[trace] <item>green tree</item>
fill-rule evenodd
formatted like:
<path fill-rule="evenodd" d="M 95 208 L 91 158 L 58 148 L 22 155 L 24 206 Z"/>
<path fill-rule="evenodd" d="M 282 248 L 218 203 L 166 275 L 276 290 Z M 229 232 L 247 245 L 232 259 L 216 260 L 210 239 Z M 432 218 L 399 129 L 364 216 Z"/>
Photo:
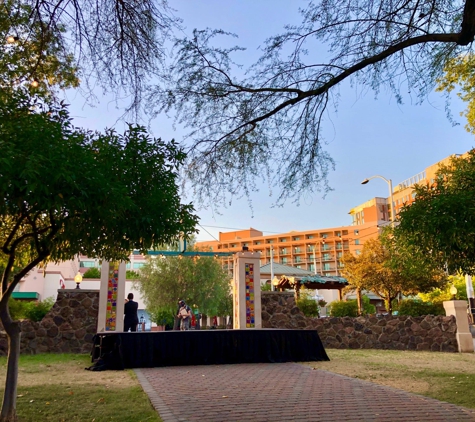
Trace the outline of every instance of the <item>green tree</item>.
<path fill-rule="evenodd" d="M 218 30 L 195 30 L 191 37 L 176 40 L 174 61 L 170 69 L 170 84 L 150 95 L 151 105 L 160 110 L 175 110 L 178 120 L 188 125 L 193 143 L 189 175 L 205 198 L 213 199 L 223 193 L 215 190 L 225 181 L 230 194 L 253 185 L 255 179 L 269 180 L 270 186 L 281 188 L 276 202 L 298 197 L 304 192 L 328 188 L 327 176 L 334 166 L 334 162 L 325 150 L 325 141 L 322 135 L 328 105 L 332 108 L 338 105 L 340 83 L 347 81 L 360 88 L 362 92 L 372 90 L 377 94 L 382 88 L 392 92 L 397 101 L 402 102 L 405 92 L 421 101 L 432 91 L 448 60 L 472 50 L 475 31 L 475 8 L 472 1 L 361 0 L 356 5 L 354 0 L 318 0 L 309 2 L 301 9 L 302 20 L 300 24 L 286 27 L 284 32 L 268 38 L 262 46 L 262 56 L 244 72 L 235 60 L 243 49 L 239 47 L 223 47 L 222 36 L 231 35 Z"/>
<path fill-rule="evenodd" d="M 118 0 L 105 1 L 87 0 L 64 1 L 60 0 L 7 0 L 1 2 L 2 14 L 0 24 L 4 29 L 2 40 L 10 41 L 8 50 L 12 55 L 7 64 L 20 63 L 13 72 L 16 77 L 29 80 L 36 79 L 49 85 L 67 83 L 77 86 L 77 74 L 81 79 L 81 88 L 89 94 L 87 98 L 95 97 L 91 90 L 98 85 L 106 92 L 111 93 L 122 100 L 126 98 L 130 99 L 130 107 L 137 109 L 143 96 L 147 92 L 146 81 L 152 77 L 157 78 L 166 55 L 164 44 L 172 31 L 178 27 L 179 22 L 165 0 L 144 0 L 140 1 Z M 75 71 L 72 75 L 56 78 L 59 69 L 65 65 Z"/>
<path fill-rule="evenodd" d="M 88 279 L 97 279 L 101 277 L 101 270 L 98 268 L 97 268 L 93 267 L 95 268 L 90 268 L 83 274 L 83 278 Z"/>
<path fill-rule="evenodd" d="M 32 6 L 19 1 L 6 0 L 0 3 L 0 38 L 2 42 L 0 49 L 0 85 L 2 89 L 14 89 L 19 86 L 23 86 L 44 96 L 51 96 L 54 90 L 74 87 L 78 87 L 79 81 L 73 55 L 66 52 L 62 44 L 63 30 L 59 28 L 53 31 L 47 31 L 43 22 L 33 19 L 34 11 Z"/>
<path fill-rule="evenodd" d="M 139 281 L 135 283 L 135 287 L 139 290 L 143 298 L 147 309 L 154 309 L 167 310 L 175 315 L 178 299 L 184 299 L 189 306 L 197 306 L 201 312 L 207 315 L 218 315 L 222 312 L 232 313 L 232 308 L 229 304 L 231 295 L 230 286 L 230 280 L 227 272 L 223 270 L 219 261 L 212 257 L 191 258 L 187 257 L 170 257 L 150 259 L 141 269 Z"/>
<path fill-rule="evenodd" d="M 351 288 L 373 292 L 384 300 L 387 311 L 391 313 L 393 300 L 397 298 L 399 294 L 414 294 L 427 291 L 442 284 L 445 280 L 443 272 L 436 268 L 430 267 L 423 268 L 416 258 L 409 259 L 410 253 L 401 249 L 397 244 L 392 234 L 392 229 L 387 229 L 381 234 L 380 238 L 367 240 L 364 245 L 360 255 L 353 258 L 345 258 L 344 265 L 342 272 L 347 278 Z"/>
<path fill-rule="evenodd" d="M 475 134 L 475 74 L 474 70 L 475 66 L 475 56 L 471 51 L 470 53 L 458 56 L 448 61 L 445 66 L 444 73 L 437 81 L 438 82 L 437 91 L 446 91 L 448 94 L 457 89 L 457 96 L 463 101 L 467 103 L 467 109 L 459 114 L 467 119 L 465 127 L 468 132 Z"/>
<path fill-rule="evenodd" d="M 451 275 L 460 271 L 468 274 L 475 272 L 475 216 L 473 212 L 475 208 L 475 151 L 471 150 L 465 157 L 453 157 L 447 165 L 440 166 L 436 174 L 436 179 L 432 185 L 416 185 L 414 189 L 416 196 L 416 201 L 410 206 L 403 207 L 399 214 L 399 225 L 395 232 L 395 237 L 420 251 L 420 254 L 437 263 L 440 268 L 445 267 Z"/>
<path fill-rule="evenodd" d="M 65 107 L 49 104 L 40 98 L 29 96 L 20 88 L 0 97 L 0 222 L 0 262 L 4 263 L 1 282 L 0 317 L 8 339 L 8 357 L 6 381 L 0 421 L 16 421 L 16 397 L 20 343 L 20 327 L 18 321 L 13 321 L 8 308 L 8 300 L 21 279 L 36 266 L 46 260 L 59 261 L 71 259 L 78 254 L 108 259 L 126 260 L 132 249 L 144 251 L 156 243 L 174 241 L 181 235 L 193 232 L 197 220 L 191 204 L 180 204 L 177 182 L 179 168 L 186 156 L 174 142 L 169 143 L 150 138 L 143 128 L 132 126 L 122 135 L 110 130 L 103 134 L 83 131 L 73 127 Z"/>

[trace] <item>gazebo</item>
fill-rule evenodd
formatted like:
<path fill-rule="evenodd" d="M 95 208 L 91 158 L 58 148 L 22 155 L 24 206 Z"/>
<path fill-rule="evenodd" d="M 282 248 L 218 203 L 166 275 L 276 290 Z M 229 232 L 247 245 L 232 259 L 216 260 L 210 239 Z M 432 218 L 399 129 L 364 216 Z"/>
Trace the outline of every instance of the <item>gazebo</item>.
<path fill-rule="evenodd" d="M 342 301 L 342 289 L 349 284 L 345 278 L 336 276 L 325 276 L 316 274 L 312 276 L 306 276 L 301 278 L 295 277 L 289 277 L 283 276 L 279 279 L 272 281 L 275 287 L 282 291 L 286 289 L 294 288 L 296 300 L 300 297 L 300 290 L 303 286 L 308 289 L 334 289 L 338 290 L 338 299 Z"/>

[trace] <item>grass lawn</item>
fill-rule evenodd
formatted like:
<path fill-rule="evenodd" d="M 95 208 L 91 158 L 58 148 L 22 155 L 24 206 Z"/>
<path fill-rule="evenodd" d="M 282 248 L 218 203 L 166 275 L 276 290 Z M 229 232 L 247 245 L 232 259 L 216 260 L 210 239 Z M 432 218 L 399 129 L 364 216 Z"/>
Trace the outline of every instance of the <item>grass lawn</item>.
<path fill-rule="evenodd" d="M 144 421 L 157 422 L 161 421 L 157 413 L 152 407 L 147 396 L 143 391 L 135 376 L 134 372 L 130 370 L 120 371 L 105 371 L 101 372 L 87 371 L 83 368 L 91 366 L 90 357 L 86 355 L 58 354 L 43 354 L 32 356 L 21 356 L 18 384 L 17 412 L 20 422 L 56 421 L 54 422 L 92 421 L 96 422 L 105 421 L 135 422 Z M 4 390 L 3 385 L 6 372 L 6 358 L 0 357 L 0 363 L 1 395 Z"/>
<path fill-rule="evenodd" d="M 318 369 L 322 369 L 351 377 L 389 386 L 455 404 L 475 409 L 475 354 L 403 351 L 375 350 L 346 350 L 326 349 L 330 362 L 310 362 L 306 364 Z"/>
<path fill-rule="evenodd" d="M 83 369 L 91 365 L 89 356 L 66 354 L 44 354 L 33 356 L 21 356 L 20 363 L 17 410 L 20 422 L 64 421 L 68 422 L 81 421 L 99 422 L 104 421 L 136 422 L 141 421 L 159 422 L 161 420 L 131 370 L 94 372 Z M 475 354 L 441 353 L 371 350 L 343 350 L 327 349 L 330 362 L 306 362 L 312 367 L 397 388 L 466 407 L 475 408 Z M 6 371 L 6 358 L 0 357 L 0 376 L 2 387 Z"/>

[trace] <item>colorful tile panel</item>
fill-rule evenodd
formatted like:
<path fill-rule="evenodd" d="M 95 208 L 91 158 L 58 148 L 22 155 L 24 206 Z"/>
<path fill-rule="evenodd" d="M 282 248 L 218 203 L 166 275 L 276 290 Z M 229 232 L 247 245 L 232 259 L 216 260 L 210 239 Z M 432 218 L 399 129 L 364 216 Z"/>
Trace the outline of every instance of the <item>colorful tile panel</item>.
<path fill-rule="evenodd" d="M 254 264 L 250 263 L 245 263 L 245 277 L 246 299 L 246 328 L 255 328 L 255 322 L 254 299 Z"/>
<path fill-rule="evenodd" d="M 106 318 L 105 331 L 116 331 L 117 313 L 117 306 L 118 302 L 117 300 L 118 284 L 119 263 L 110 262 L 109 267 L 108 282 L 107 299 Z"/>

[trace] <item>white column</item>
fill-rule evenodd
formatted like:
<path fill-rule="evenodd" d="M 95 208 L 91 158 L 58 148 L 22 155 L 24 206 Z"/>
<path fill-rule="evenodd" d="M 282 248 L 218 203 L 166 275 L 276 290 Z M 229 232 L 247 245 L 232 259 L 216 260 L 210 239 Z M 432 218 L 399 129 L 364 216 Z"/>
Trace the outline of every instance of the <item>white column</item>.
<path fill-rule="evenodd" d="M 467 308 L 467 302 L 464 300 L 452 300 L 450 301 L 444 301 L 443 303 L 447 316 L 454 315 L 456 319 L 457 327 L 456 339 L 457 338 L 459 352 L 466 353 L 474 353 L 474 347 L 472 335 L 469 329 L 468 321 Z"/>
<path fill-rule="evenodd" d="M 234 256 L 233 305 L 233 310 L 234 314 L 233 321 L 233 329 L 262 329 L 261 308 L 260 268 L 260 253 L 244 251 L 245 252 L 237 252 Z"/>
<path fill-rule="evenodd" d="M 97 332 L 111 331 L 115 331 L 119 332 L 123 331 L 124 306 L 125 298 L 125 290 L 126 268 L 125 262 L 118 263 L 103 261 L 101 271 L 101 279 L 99 299 L 98 322 Z"/>

